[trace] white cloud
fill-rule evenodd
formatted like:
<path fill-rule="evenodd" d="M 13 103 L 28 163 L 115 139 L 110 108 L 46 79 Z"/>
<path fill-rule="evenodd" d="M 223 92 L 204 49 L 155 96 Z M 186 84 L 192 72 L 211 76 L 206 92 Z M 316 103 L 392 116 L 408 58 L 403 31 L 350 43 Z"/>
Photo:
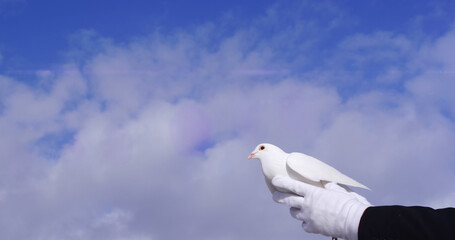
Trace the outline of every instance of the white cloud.
<path fill-rule="evenodd" d="M 423 47 L 419 53 L 419 57 L 416 61 L 416 65 L 420 67 L 426 66 L 421 75 L 406 83 L 406 87 L 411 93 L 415 95 L 417 101 L 429 111 L 438 111 L 453 120 L 455 116 L 455 98 L 451 92 L 451 89 L 455 88 L 455 83 L 453 80 L 455 77 L 455 71 L 453 70 L 455 66 L 455 57 L 452 56 L 453 50 L 450 43 L 455 40 L 455 36 L 454 32 L 450 32 L 436 41 Z"/>

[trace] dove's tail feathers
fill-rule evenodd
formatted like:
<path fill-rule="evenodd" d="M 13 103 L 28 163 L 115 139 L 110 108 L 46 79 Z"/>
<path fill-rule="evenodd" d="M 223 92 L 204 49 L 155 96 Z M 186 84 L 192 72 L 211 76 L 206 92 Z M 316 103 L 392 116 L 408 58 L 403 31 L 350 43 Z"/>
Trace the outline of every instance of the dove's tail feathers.
<path fill-rule="evenodd" d="M 353 187 L 357 187 L 362 188 L 364 189 L 369 190 L 371 191 L 372 190 L 368 187 L 364 185 L 359 183 L 360 184 Z"/>
<path fill-rule="evenodd" d="M 355 180 L 345 175 L 340 173 L 342 177 L 338 176 L 337 177 L 333 177 L 333 182 L 337 182 L 338 184 L 345 185 L 351 187 L 356 187 L 365 189 L 370 190 L 372 190 L 371 189 Z"/>
<path fill-rule="evenodd" d="M 371 190 L 371 189 L 364 185 L 352 179 L 345 179 L 345 181 L 338 182 L 340 183 L 338 184 L 342 184 L 347 186 L 363 188 L 364 189 Z"/>
<path fill-rule="evenodd" d="M 337 183 L 339 182 L 336 183 L 343 188 L 348 192 L 353 192 L 355 191 L 350 188 L 351 187 L 356 187 L 363 188 L 368 190 L 372 190 L 371 189 L 359 183 L 355 184 L 356 185 L 350 184 Z M 326 181 L 322 180 L 321 182 L 325 188 L 325 184 L 330 183 L 330 181 Z"/>

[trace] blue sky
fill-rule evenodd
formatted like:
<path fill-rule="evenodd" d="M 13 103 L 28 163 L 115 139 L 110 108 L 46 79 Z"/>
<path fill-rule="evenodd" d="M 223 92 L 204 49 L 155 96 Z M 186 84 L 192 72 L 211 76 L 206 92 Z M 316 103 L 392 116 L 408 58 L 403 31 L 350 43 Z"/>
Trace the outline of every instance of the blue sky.
<path fill-rule="evenodd" d="M 128 43 L 136 38 L 156 32 L 171 34 L 176 31 L 191 31 L 201 25 L 209 23 L 220 24 L 224 28 L 218 31 L 224 36 L 264 16 L 266 10 L 275 1 L 234 1 L 226 2 L 200 1 L 194 3 L 186 1 L 143 1 L 125 2 L 99 1 L 95 4 L 91 1 L 66 2 L 56 1 L 33 1 L 5 0 L 1 3 L 0 48 L 3 58 L 2 70 L 11 72 L 47 68 L 66 60 L 66 53 L 73 45 L 72 36 L 82 30 L 92 30 L 101 36 L 108 38 L 117 43 Z M 373 1 L 365 2 L 345 1 L 333 3 L 337 8 L 339 29 L 330 32 L 321 43 L 321 48 L 330 50 L 344 36 L 354 33 L 369 33 L 386 30 L 398 34 L 404 34 L 422 41 L 431 40 L 447 31 L 450 27 L 454 17 L 450 14 L 455 7 L 450 1 L 422 2 L 404 1 Z M 308 8 L 299 10 L 306 14 L 300 18 L 309 19 L 320 24 L 327 24 L 333 17 L 330 12 L 313 11 Z M 273 34 L 283 25 L 289 24 L 292 18 L 285 13 L 289 10 L 284 6 L 280 7 L 283 13 L 278 22 L 273 22 L 277 28 L 268 29 L 265 25 L 261 30 L 265 33 Z M 285 5 L 294 5 L 297 3 L 286 3 Z"/>
<path fill-rule="evenodd" d="M 145 1 L 125 2 L 99 1 L 95 4 L 91 1 L 66 2 L 56 1 L 2 1 L 2 19 L 1 24 L 2 48 L 11 59 L 28 65 L 32 68 L 42 68 L 62 61 L 62 54 L 70 47 L 69 40 L 72 35 L 83 29 L 93 30 L 104 37 L 110 38 L 117 42 L 128 42 L 135 38 L 150 34 L 156 31 L 168 33 L 182 29 L 190 29 L 210 21 L 217 20 L 224 15 L 232 13 L 239 17 L 236 21 L 248 21 L 252 18 L 261 14 L 272 1 L 244 3 L 240 1 L 232 1 L 228 3 L 208 1 L 200 1 L 195 4 L 187 1 Z M 11 68 L 21 68 L 12 64 Z"/>
<path fill-rule="evenodd" d="M 399 204 L 438 207 L 454 206 L 455 156 L 453 145 L 455 138 L 455 28 L 455 4 L 451 1 L 249 1 L 214 2 L 210 1 L 50 1 L 0 0 L 0 159 L 0 233 L 0 239 L 120 239 L 124 240 L 175 239 L 322 239 L 326 237 L 305 233 L 284 207 L 273 202 L 264 182 L 259 163 L 245 159 L 258 143 L 271 142 L 288 152 L 303 152 L 321 159 L 372 189 L 357 191 L 376 205 Z"/>

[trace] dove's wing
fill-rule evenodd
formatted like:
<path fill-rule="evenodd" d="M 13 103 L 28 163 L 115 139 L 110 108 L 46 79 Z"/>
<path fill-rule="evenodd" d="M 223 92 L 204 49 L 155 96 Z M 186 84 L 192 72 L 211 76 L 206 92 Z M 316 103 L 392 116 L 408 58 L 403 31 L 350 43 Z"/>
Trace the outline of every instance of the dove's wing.
<path fill-rule="evenodd" d="M 287 166 L 291 169 L 296 173 L 301 176 L 312 181 L 317 182 L 323 181 L 334 182 L 350 186 L 358 187 L 362 188 L 369 189 L 369 188 L 349 177 L 343 174 L 336 169 L 325 163 L 313 157 L 300 153 L 293 152 L 289 156 L 286 162 Z"/>

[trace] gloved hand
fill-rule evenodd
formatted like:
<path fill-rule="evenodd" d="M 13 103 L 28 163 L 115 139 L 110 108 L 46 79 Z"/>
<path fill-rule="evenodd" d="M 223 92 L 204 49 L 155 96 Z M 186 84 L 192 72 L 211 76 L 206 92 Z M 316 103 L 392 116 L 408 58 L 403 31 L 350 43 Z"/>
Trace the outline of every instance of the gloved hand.
<path fill-rule="evenodd" d="M 327 183 L 325 189 L 317 187 L 282 176 L 278 176 L 272 179 L 272 184 L 280 190 L 273 193 L 273 199 L 277 202 L 291 206 L 290 212 L 293 217 L 302 221 L 302 226 L 305 231 L 311 233 L 317 233 L 333 237 L 338 237 L 351 240 L 357 240 L 358 228 L 361 217 L 363 213 L 371 204 L 362 196 L 354 192 L 349 192 L 335 183 Z"/>

